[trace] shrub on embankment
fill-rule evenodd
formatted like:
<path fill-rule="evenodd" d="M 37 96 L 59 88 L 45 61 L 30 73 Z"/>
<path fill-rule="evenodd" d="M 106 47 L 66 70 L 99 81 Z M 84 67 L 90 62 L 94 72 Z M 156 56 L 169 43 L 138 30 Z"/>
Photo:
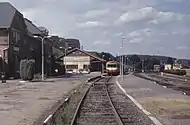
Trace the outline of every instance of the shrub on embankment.
<path fill-rule="evenodd" d="M 182 75 L 180 76 L 186 75 L 186 71 L 184 70 L 165 70 L 164 73 L 167 73 L 177 75 Z"/>
<path fill-rule="evenodd" d="M 20 76 L 22 80 L 27 80 L 31 81 L 34 77 L 35 69 L 35 60 L 30 60 L 24 59 L 26 60 L 21 60 L 20 65 Z"/>

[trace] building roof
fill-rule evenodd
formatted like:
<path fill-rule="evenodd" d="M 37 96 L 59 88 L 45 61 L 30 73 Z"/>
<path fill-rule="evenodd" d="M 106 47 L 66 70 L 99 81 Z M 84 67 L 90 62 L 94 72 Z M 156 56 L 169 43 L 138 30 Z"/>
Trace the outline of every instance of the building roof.
<path fill-rule="evenodd" d="M 25 23 L 27 27 L 27 29 L 29 33 L 30 34 L 35 35 L 39 35 L 37 36 L 42 35 L 42 33 L 39 28 L 32 23 L 33 22 L 25 18 Z"/>
<path fill-rule="evenodd" d="M 1 2 L 0 5 L 0 18 L 1 16 L 0 21 L 0 28 L 9 28 L 11 26 L 13 18 L 14 18 L 16 12 L 17 12 L 16 8 L 13 7 L 10 3 L 6 2 Z"/>
<path fill-rule="evenodd" d="M 100 57 L 97 52 L 93 51 L 85 51 L 88 53 L 95 56 Z"/>
<path fill-rule="evenodd" d="M 46 28 L 42 26 L 43 27 L 39 27 L 37 28 L 41 31 L 43 35 L 47 36 L 49 34 L 49 30 Z"/>
<path fill-rule="evenodd" d="M 53 46 L 52 49 L 52 51 L 56 58 L 57 57 L 58 57 L 64 54 L 64 52 L 63 52 L 59 49 Z"/>
<path fill-rule="evenodd" d="M 107 61 L 103 59 L 98 57 L 98 56 L 93 55 L 89 53 L 78 48 L 75 48 L 73 49 L 67 53 L 65 54 L 68 55 L 72 53 L 72 52 L 79 51 L 89 56 L 98 60 L 102 62 L 106 62 Z M 58 59 L 63 58 L 65 55 L 63 55 L 57 58 Z"/>

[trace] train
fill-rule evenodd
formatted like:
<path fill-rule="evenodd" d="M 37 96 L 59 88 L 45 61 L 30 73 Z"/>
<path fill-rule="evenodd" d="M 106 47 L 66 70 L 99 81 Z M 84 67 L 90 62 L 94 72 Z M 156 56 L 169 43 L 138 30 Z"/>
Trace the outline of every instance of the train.
<path fill-rule="evenodd" d="M 116 76 L 120 74 L 120 67 L 119 62 L 115 61 L 108 61 L 106 64 L 106 68 L 105 72 L 110 76 L 111 75 L 112 76 Z"/>

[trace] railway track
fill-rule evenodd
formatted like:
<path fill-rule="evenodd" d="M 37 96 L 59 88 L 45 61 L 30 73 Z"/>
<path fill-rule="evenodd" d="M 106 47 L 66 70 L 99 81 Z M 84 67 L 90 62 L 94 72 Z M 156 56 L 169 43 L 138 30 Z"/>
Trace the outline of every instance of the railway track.
<path fill-rule="evenodd" d="M 159 79 L 162 81 L 167 82 L 171 84 L 173 84 L 177 85 L 175 84 L 179 85 L 179 84 L 183 85 L 187 85 L 188 87 L 188 81 L 183 80 L 173 77 L 164 76 L 153 74 L 148 75 L 151 77 L 153 77 Z"/>
<path fill-rule="evenodd" d="M 154 74 L 148 74 L 147 76 L 139 74 L 135 74 L 135 76 L 145 79 L 149 80 L 154 81 L 158 84 L 163 86 L 164 87 L 171 88 L 173 89 L 181 92 L 185 95 L 190 95 L 190 86 L 189 81 L 182 81 L 178 79 L 174 78 L 169 78 L 165 76 L 162 76 Z"/>
<path fill-rule="evenodd" d="M 188 80 L 185 76 L 183 79 L 179 77 L 175 76 L 164 75 L 162 76 L 158 74 L 149 74 L 149 76 L 154 77 L 156 77 L 166 81 L 170 81 L 179 82 L 185 84 L 183 83 L 188 83 Z"/>
<path fill-rule="evenodd" d="M 130 100 L 131 99 L 126 99 L 125 95 L 120 93 L 119 95 L 113 87 L 113 82 L 112 84 L 110 83 L 111 77 L 106 77 L 98 80 L 92 84 L 92 85 L 84 95 L 79 104 L 74 116 L 70 125 L 153 125 L 151 121 L 142 112 L 138 110 L 135 106 Z"/>
<path fill-rule="evenodd" d="M 114 107 L 110 99 L 107 91 L 106 84 L 110 79 L 112 77 L 105 77 L 107 78 L 103 78 L 95 82 L 84 95 L 80 102 L 80 103 L 77 109 L 74 117 L 71 123 L 71 125 L 90 125 L 94 124 L 103 125 L 123 125 L 121 120 Z"/>
<path fill-rule="evenodd" d="M 188 76 L 180 76 L 166 73 L 164 73 L 164 76 L 167 76 L 169 78 L 173 78 L 178 79 L 183 81 L 186 80 L 184 81 L 189 81 L 190 79 L 190 77 Z"/>

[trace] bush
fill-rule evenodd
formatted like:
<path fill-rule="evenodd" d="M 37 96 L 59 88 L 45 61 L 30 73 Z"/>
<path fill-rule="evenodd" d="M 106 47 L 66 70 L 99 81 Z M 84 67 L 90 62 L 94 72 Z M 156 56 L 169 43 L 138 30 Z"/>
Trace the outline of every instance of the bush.
<path fill-rule="evenodd" d="M 20 63 L 20 73 L 21 79 L 25 80 L 29 80 L 30 81 L 34 78 L 35 66 L 35 60 L 22 60 Z"/>
<path fill-rule="evenodd" d="M 186 71 L 184 70 L 166 70 L 163 72 L 168 73 L 178 75 L 182 75 L 180 76 L 185 75 L 186 75 Z"/>
<path fill-rule="evenodd" d="M 29 60 L 21 60 L 20 65 L 20 75 L 21 79 L 26 80 L 27 80 L 27 75 L 26 71 L 27 61 Z"/>
<path fill-rule="evenodd" d="M 28 60 L 27 65 L 27 80 L 31 80 L 30 81 L 34 78 L 35 66 L 35 60 Z"/>

